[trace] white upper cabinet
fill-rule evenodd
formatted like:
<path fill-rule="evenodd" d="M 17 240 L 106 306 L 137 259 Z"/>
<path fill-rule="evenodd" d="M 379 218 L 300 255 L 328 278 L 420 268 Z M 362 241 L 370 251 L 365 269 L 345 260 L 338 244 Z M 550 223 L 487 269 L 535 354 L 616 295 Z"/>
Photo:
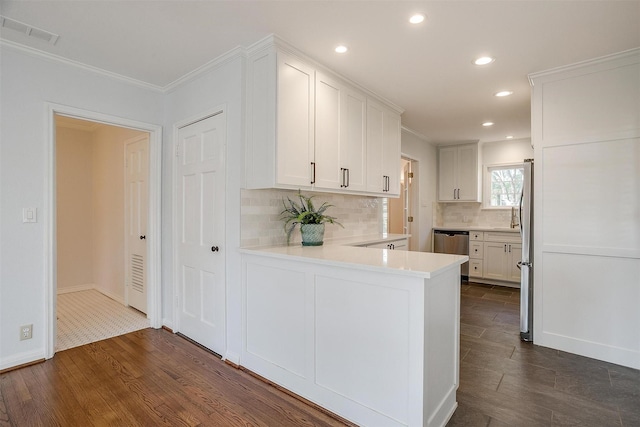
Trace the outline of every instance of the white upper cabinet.
<path fill-rule="evenodd" d="M 317 71 L 316 78 L 315 169 L 316 173 L 315 188 L 337 189 L 361 191 L 365 190 L 365 158 L 366 148 L 365 125 L 365 116 L 366 96 L 335 79 Z"/>
<path fill-rule="evenodd" d="M 367 100 L 367 191 L 380 193 L 386 196 L 397 197 L 400 192 L 399 176 L 400 172 L 400 125 L 400 116 L 396 113 L 379 103 L 372 100 Z"/>
<path fill-rule="evenodd" d="M 478 148 L 477 144 L 466 144 L 464 145 L 440 147 L 438 151 L 438 201 L 454 201 L 477 202 L 481 200 L 479 186 Z"/>
<path fill-rule="evenodd" d="M 341 110 L 343 119 L 341 125 L 340 162 L 344 188 L 355 191 L 362 191 L 366 190 L 366 153 L 367 149 L 366 128 L 366 96 L 360 92 L 346 87 L 344 90 L 343 102 Z"/>
<path fill-rule="evenodd" d="M 246 188 L 286 188 L 390 196 L 399 196 L 401 109 L 382 102 L 365 89 L 334 74 L 289 48 L 282 48 L 279 41 L 258 48 L 248 55 L 246 86 L 246 119 L 245 182 Z"/>
<path fill-rule="evenodd" d="M 314 172 L 314 126 L 315 106 L 314 99 L 315 77 L 315 70 L 292 56 L 279 52 L 277 56 L 277 144 L 276 148 L 277 156 L 277 183 L 302 188 L 308 187 L 313 184 Z"/>

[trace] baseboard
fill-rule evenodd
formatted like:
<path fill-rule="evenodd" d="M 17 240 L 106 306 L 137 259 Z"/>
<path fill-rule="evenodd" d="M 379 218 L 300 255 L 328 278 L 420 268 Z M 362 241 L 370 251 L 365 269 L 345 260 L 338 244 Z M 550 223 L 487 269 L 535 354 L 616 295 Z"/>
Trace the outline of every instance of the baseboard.
<path fill-rule="evenodd" d="M 96 286 L 94 289 L 111 299 L 125 306 L 125 302 L 123 297 L 114 294 L 108 291 Z"/>
<path fill-rule="evenodd" d="M 95 284 L 83 284 L 85 285 L 80 285 L 69 287 L 57 288 L 57 295 L 63 294 L 83 291 L 90 290 L 95 290 L 106 296 L 111 299 L 123 305 L 125 305 L 124 297 L 122 296 L 116 295 L 102 288 Z"/>
<path fill-rule="evenodd" d="M 174 330 L 172 322 L 166 319 L 162 319 L 162 329 L 168 330 L 169 332 L 174 333 Z"/>
<path fill-rule="evenodd" d="M 0 374 L 5 372 L 34 364 L 39 363 L 45 360 L 45 356 L 43 350 L 35 350 L 37 351 L 26 352 L 17 354 L 8 358 L 0 360 Z"/>
<path fill-rule="evenodd" d="M 534 344 L 559 350 L 570 353 L 627 367 L 634 369 L 640 369 L 640 351 L 613 346 L 605 343 L 594 342 L 549 332 L 543 331 L 541 342 L 534 342 Z"/>
<path fill-rule="evenodd" d="M 520 283 L 495 280 L 475 277 L 470 276 L 468 279 L 469 282 L 481 284 L 501 286 L 504 287 L 515 288 L 520 289 Z"/>
<path fill-rule="evenodd" d="M 79 285 L 68 287 L 58 287 L 57 289 L 57 293 L 58 295 L 63 294 L 76 292 L 90 290 L 97 288 L 95 284 L 82 284 L 84 285 Z"/>
<path fill-rule="evenodd" d="M 227 351 L 224 356 L 223 360 L 230 364 L 235 366 L 239 366 L 240 364 L 240 358 L 239 354 L 233 352 Z"/>

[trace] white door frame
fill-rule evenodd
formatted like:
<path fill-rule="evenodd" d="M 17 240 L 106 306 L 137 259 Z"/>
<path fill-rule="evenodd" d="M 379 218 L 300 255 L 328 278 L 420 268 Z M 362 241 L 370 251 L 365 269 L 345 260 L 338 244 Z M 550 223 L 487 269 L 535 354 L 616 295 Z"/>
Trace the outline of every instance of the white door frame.
<path fill-rule="evenodd" d="M 413 175 L 411 188 L 407 196 L 409 198 L 408 203 L 412 210 L 408 213 L 415 219 L 408 227 L 409 231 L 412 236 L 409 240 L 409 250 L 414 251 L 420 251 L 420 214 L 419 191 L 419 161 L 412 156 L 401 153 L 401 158 L 409 162 L 411 171 Z"/>
<path fill-rule="evenodd" d="M 174 241 L 172 255 L 173 279 L 173 324 L 170 326 L 174 333 L 180 332 L 180 325 L 178 305 L 180 290 L 179 280 L 178 251 L 179 227 L 177 222 L 178 214 L 177 216 L 178 203 L 176 199 L 178 192 L 178 159 L 176 155 L 180 129 L 218 114 L 227 112 L 227 105 L 223 104 L 211 109 L 206 110 L 198 114 L 174 123 L 173 128 L 172 157 L 172 167 L 173 171 L 172 178 L 172 241 Z M 226 324 L 227 302 L 227 278 L 225 273 L 225 322 Z M 226 171 L 227 157 L 226 140 L 225 142 L 224 159 Z M 225 199 L 227 188 L 227 173 L 225 173 Z M 225 325 L 225 342 L 227 341 Z M 221 253 L 226 254 L 226 250 Z M 225 266 L 227 261 L 225 256 Z M 223 353 L 223 359 L 226 357 Z"/>
<path fill-rule="evenodd" d="M 161 169 L 162 127 L 155 125 L 58 104 L 46 103 L 46 110 L 45 183 L 45 211 L 44 222 L 45 278 L 44 282 L 45 300 L 44 314 L 45 332 L 45 358 L 49 359 L 54 356 L 57 330 L 56 309 L 57 283 L 56 212 L 56 139 L 55 114 L 121 127 L 129 128 L 149 133 L 149 200 L 148 233 L 151 237 L 148 243 L 148 317 L 152 328 L 162 327 L 160 279 L 161 275 Z"/>

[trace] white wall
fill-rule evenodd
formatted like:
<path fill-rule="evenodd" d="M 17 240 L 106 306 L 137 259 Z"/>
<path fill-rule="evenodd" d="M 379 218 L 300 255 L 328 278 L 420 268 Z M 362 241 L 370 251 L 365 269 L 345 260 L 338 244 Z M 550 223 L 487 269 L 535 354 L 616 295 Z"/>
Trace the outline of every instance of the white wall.
<path fill-rule="evenodd" d="M 44 329 L 46 312 L 45 298 L 46 292 L 47 229 L 47 218 L 53 215 L 47 210 L 49 155 L 46 103 L 49 102 L 152 124 L 162 124 L 163 96 L 159 92 L 19 50 L 4 43 L 0 45 L 0 72 L 2 79 L 0 90 L 0 245 L 0 369 L 45 357 L 47 335 Z M 38 209 L 38 223 L 22 223 L 22 207 L 34 207 Z M 33 324 L 33 340 L 19 341 L 19 325 Z"/>
<path fill-rule="evenodd" d="M 164 120 L 165 126 L 163 149 L 162 229 L 163 233 L 162 256 L 162 265 L 163 287 L 162 291 L 163 309 L 163 324 L 172 327 L 174 316 L 173 302 L 174 298 L 172 223 L 173 219 L 173 181 L 175 152 L 173 128 L 174 124 L 185 120 L 198 118 L 215 108 L 223 107 L 226 111 L 227 119 L 226 168 L 227 173 L 226 208 L 226 230 L 224 254 L 226 258 L 227 340 L 227 351 L 225 355 L 230 361 L 238 363 L 241 345 L 241 294 L 240 271 L 240 190 L 244 175 L 243 156 L 244 151 L 242 105 L 244 92 L 243 83 L 243 58 L 239 55 L 234 55 L 200 77 L 173 90 L 164 98 L 165 114 Z"/>
<path fill-rule="evenodd" d="M 59 292 L 90 287 L 94 284 L 92 257 L 93 243 L 93 211 L 92 206 L 93 172 L 92 159 L 93 155 L 92 132 L 62 127 L 56 127 L 56 141 L 57 222 L 57 283 Z"/>
<path fill-rule="evenodd" d="M 124 158 L 125 142 L 144 133 L 135 130 L 111 126 L 101 126 L 93 132 L 93 155 L 92 159 L 93 171 L 93 189 L 92 196 L 93 226 L 92 231 L 93 239 L 92 252 L 93 274 L 93 282 L 98 290 L 116 300 L 124 303 L 125 297 L 125 257 L 124 253 L 125 245 L 124 219 L 125 213 L 124 196 Z"/>
<path fill-rule="evenodd" d="M 418 183 L 419 199 L 418 207 L 419 211 L 417 215 L 414 213 L 414 221 L 411 232 L 412 238 L 418 240 L 417 250 L 422 251 L 431 251 L 431 240 L 432 226 L 434 222 L 433 217 L 433 207 L 436 200 L 437 180 L 437 151 L 436 147 L 406 128 L 403 128 L 401 138 L 401 150 L 402 154 L 409 157 L 414 160 L 418 161 L 418 169 L 413 171 Z"/>

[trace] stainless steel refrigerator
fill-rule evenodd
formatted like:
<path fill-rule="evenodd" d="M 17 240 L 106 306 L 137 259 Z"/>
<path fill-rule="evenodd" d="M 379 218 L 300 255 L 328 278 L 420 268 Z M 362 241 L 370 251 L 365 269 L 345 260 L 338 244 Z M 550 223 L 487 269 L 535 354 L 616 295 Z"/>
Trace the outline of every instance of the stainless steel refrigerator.
<path fill-rule="evenodd" d="M 524 174 L 522 194 L 521 194 L 519 211 L 520 215 L 520 230 L 522 241 L 522 259 L 517 264 L 521 271 L 520 306 L 520 336 L 523 341 L 533 341 L 533 188 L 534 159 L 524 159 Z"/>

